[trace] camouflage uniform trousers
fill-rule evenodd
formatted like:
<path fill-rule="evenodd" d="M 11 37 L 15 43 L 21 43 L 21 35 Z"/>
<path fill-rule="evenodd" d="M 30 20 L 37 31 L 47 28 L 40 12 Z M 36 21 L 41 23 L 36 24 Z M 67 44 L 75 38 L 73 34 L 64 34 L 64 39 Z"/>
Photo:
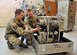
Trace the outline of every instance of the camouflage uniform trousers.
<path fill-rule="evenodd" d="M 15 35 L 11 34 L 9 34 L 8 36 L 7 34 L 8 40 L 10 43 L 10 44 L 15 45 L 20 45 L 22 43 L 20 39 L 17 38 L 20 38 Z M 21 36 L 21 37 L 29 39 L 26 41 L 30 41 L 28 42 L 32 43 L 32 34 L 27 35 L 29 36 Z"/>

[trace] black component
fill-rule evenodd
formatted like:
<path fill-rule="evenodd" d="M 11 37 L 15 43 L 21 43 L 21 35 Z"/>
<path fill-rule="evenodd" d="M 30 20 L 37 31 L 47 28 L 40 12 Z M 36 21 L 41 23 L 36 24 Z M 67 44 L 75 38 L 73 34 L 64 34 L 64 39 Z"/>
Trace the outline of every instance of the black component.
<path fill-rule="evenodd" d="M 52 20 L 57 20 L 57 18 L 52 18 Z"/>
<path fill-rule="evenodd" d="M 52 35 L 49 34 L 49 38 L 52 38 Z"/>
<path fill-rule="evenodd" d="M 43 31 L 47 32 L 47 26 L 45 25 L 40 25 L 41 31 Z"/>
<path fill-rule="evenodd" d="M 49 30 L 50 32 L 54 32 L 59 30 L 59 25 L 54 23 L 52 24 L 51 22 L 49 25 Z"/>
<path fill-rule="evenodd" d="M 32 40 L 29 40 L 27 37 L 26 42 L 27 45 L 32 45 Z"/>
<path fill-rule="evenodd" d="M 62 41 L 63 33 L 63 31 L 60 31 L 60 41 Z"/>

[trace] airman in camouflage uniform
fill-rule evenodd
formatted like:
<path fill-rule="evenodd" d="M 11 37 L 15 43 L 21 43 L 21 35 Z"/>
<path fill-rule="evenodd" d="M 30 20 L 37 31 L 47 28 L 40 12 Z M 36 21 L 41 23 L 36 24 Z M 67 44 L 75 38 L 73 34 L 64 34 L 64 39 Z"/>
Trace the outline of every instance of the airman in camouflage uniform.
<path fill-rule="evenodd" d="M 38 18 L 33 15 L 32 9 L 28 9 L 27 11 L 28 15 L 27 21 L 32 28 L 33 28 L 37 27 L 39 20 Z"/>
<path fill-rule="evenodd" d="M 24 18 L 25 14 L 24 16 L 24 11 L 20 9 L 17 9 L 15 13 L 15 19 L 12 19 L 8 24 L 6 28 L 5 38 L 6 38 L 9 50 L 10 49 L 14 49 L 14 47 L 12 46 L 17 45 L 27 48 L 29 47 L 27 45 L 23 43 L 24 38 L 28 38 L 31 39 L 32 37 L 33 32 L 39 31 L 41 29 L 39 28 L 32 29 L 29 25 L 26 25 L 28 24 L 24 22 Z M 21 37 L 21 40 L 20 40 L 17 38 Z"/>

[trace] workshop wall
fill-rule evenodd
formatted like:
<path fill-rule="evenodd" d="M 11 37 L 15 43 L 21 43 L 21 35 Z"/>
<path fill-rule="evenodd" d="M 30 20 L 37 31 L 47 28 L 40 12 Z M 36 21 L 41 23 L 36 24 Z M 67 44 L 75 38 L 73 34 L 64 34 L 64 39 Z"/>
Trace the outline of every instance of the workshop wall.
<path fill-rule="evenodd" d="M 0 27 L 3 27 L 7 25 L 8 21 L 12 18 L 14 18 L 14 13 L 15 9 L 19 7 L 19 2 L 20 4 L 21 0 L 0 0 Z"/>

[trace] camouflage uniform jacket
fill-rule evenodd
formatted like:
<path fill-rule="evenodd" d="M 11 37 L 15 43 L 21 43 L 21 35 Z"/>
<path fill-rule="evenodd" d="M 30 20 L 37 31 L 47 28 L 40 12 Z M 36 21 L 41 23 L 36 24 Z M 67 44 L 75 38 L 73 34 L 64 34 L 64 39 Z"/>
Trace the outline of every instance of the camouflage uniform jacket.
<path fill-rule="evenodd" d="M 26 23 L 22 21 L 23 22 L 19 22 L 15 19 L 12 19 L 7 25 L 5 35 L 5 39 L 7 40 L 8 39 L 8 35 L 13 34 L 11 35 L 16 35 L 16 37 L 27 35 L 29 35 L 29 33 L 32 34 L 33 32 L 33 30 L 29 25 L 27 30 L 25 30 L 25 27 L 24 29 L 23 24 L 27 24 Z"/>
<path fill-rule="evenodd" d="M 37 26 L 39 21 L 36 17 L 30 18 L 28 16 L 27 21 L 32 28 L 36 28 L 36 26 Z"/>

